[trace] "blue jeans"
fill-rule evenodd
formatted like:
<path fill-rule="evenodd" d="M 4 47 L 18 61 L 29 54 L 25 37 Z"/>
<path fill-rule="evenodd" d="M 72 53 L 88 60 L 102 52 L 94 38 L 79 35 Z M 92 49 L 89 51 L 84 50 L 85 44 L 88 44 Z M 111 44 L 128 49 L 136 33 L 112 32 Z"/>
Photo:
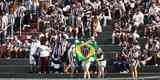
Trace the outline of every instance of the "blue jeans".
<path fill-rule="evenodd" d="M 69 16 L 68 18 L 69 22 L 68 20 L 69 24 L 70 25 L 75 25 L 76 21 L 75 23 L 76 18 L 73 14 L 72 16 Z"/>
<path fill-rule="evenodd" d="M 149 8 L 150 4 L 150 2 L 144 2 L 144 8 L 146 8 L 144 9 Z"/>
<path fill-rule="evenodd" d="M 103 19 L 103 24 L 102 25 L 103 27 L 107 27 L 107 16 L 104 16 Z"/>
<path fill-rule="evenodd" d="M 63 0 L 64 2 L 64 6 L 70 5 L 71 1 L 72 0 Z"/>
<path fill-rule="evenodd" d="M 1 45 L 5 43 L 6 41 L 6 32 L 1 32 L 0 35 L 0 43 Z"/>

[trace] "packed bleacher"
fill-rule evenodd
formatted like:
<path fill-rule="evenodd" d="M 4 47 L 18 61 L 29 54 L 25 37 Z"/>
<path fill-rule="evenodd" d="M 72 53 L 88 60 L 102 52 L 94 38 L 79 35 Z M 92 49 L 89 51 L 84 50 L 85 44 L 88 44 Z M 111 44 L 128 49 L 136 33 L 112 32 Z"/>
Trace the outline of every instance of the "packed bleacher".
<path fill-rule="evenodd" d="M 119 72 L 132 72 L 136 74 L 137 67 L 144 65 L 148 65 L 151 64 L 156 66 L 160 64 L 159 60 L 160 56 L 160 4 L 159 0 L 1 0 L 0 4 L 0 58 L 5 58 L 9 59 L 14 58 L 28 58 L 31 65 L 31 71 L 34 72 L 46 73 L 53 72 L 67 73 L 84 72 L 84 78 L 87 74 L 90 78 L 90 72 L 95 73 L 99 71 L 99 77 L 104 75 L 104 69 L 106 66 L 106 61 L 104 55 L 108 52 L 103 52 L 100 46 L 96 40 L 103 31 L 104 27 L 112 27 L 112 45 L 117 45 L 122 48 L 121 52 L 117 52 L 116 60 L 112 63 L 119 68 Z M 37 65 L 41 65 L 41 69 L 37 68 Z M 90 66 L 91 70 L 89 71 Z M 114 24 L 110 24 L 110 22 Z"/>

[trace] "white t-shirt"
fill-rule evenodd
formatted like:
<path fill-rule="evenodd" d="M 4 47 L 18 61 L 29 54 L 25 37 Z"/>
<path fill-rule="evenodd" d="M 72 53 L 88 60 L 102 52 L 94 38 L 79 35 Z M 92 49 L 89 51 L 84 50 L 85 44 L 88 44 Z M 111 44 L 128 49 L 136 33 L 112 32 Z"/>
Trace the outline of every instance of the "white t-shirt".
<path fill-rule="evenodd" d="M 90 0 L 85 0 L 85 3 L 91 3 Z"/>
<path fill-rule="evenodd" d="M 32 42 L 30 46 L 30 55 L 37 54 L 36 52 L 38 47 L 40 46 L 40 41 L 36 40 L 37 41 Z"/>
<path fill-rule="evenodd" d="M 133 8 L 135 7 L 135 3 L 130 3 L 130 7 Z"/>
<path fill-rule="evenodd" d="M 133 33 L 133 38 L 136 39 L 140 37 L 140 35 L 136 32 Z"/>
<path fill-rule="evenodd" d="M 1 28 L 4 30 L 6 30 L 8 25 L 8 18 L 5 14 L 2 18 L 2 23 Z"/>
<path fill-rule="evenodd" d="M 137 51 L 134 53 L 134 57 L 137 58 L 139 57 L 139 51 Z"/>
<path fill-rule="evenodd" d="M 22 17 L 26 14 L 23 13 L 27 10 L 25 6 L 19 6 L 16 10 L 14 14 L 15 14 L 16 17 Z"/>
<path fill-rule="evenodd" d="M 134 21 L 135 19 L 135 25 L 140 26 L 138 25 L 142 23 L 143 25 L 144 21 L 143 23 L 144 18 L 144 14 L 142 12 L 138 12 L 140 13 L 134 15 L 133 18 Z"/>
<path fill-rule="evenodd" d="M 50 55 L 50 51 L 49 47 L 44 45 L 40 45 L 39 48 L 40 53 L 40 57 L 48 57 Z"/>

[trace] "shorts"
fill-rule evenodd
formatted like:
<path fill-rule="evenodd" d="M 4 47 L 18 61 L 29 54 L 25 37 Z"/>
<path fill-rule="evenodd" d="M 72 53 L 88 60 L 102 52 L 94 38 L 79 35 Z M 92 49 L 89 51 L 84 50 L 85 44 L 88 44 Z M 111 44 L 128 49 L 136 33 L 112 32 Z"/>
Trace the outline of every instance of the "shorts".
<path fill-rule="evenodd" d="M 134 60 L 130 65 L 131 69 L 132 68 L 138 67 L 139 63 L 139 61 L 138 60 Z"/>
<path fill-rule="evenodd" d="M 98 66 L 101 67 L 106 67 L 106 60 L 102 60 L 104 61 L 98 61 Z"/>
<path fill-rule="evenodd" d="M 85 69 L 89 69 L 91 64 L 91 62 L 87 61 L 89 62 L 83 62 L 82 65 L 84 68 Z"/>

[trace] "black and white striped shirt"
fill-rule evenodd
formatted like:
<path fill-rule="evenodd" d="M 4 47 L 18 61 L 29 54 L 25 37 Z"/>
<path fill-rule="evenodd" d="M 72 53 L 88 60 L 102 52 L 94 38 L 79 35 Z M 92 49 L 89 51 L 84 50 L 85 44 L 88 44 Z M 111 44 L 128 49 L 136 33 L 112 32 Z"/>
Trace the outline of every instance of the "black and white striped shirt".
<path fill-rule="evenodd" d="M 15 13 L 16 17 L 22 17 L 26 14 L 23 13 L 27 10 L 26 9 L 24 6 L 20 6 L 16 9 Z"/>

